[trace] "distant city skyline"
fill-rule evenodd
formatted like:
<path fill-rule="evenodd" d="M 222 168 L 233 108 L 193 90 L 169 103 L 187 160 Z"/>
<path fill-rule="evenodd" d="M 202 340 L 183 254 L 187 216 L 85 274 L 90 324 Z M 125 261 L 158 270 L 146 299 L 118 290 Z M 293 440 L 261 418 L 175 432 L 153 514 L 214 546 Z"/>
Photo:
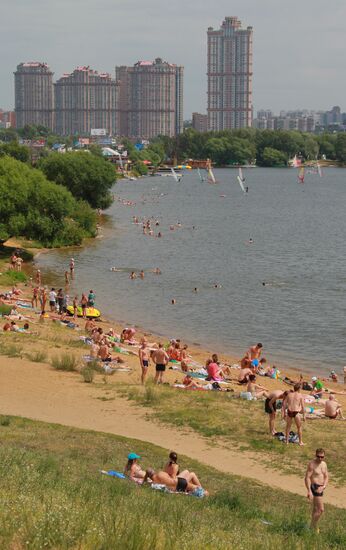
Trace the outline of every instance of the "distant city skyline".
<path fill-rule="evenodd" d="M 150 60 L 160 57 L 185 67 L 185 93 L 184 118 L 190 118 L 193 111 L 206 113 L 207 91 L 206 35 L 208 27 L 218 28 L 225 16 L 236 16 L 246 24 L 252 24 L 254 31 L 254 109 L 269 108 L 275 111 L 303 108 L 326 109 L 331 105 L 342 105 L 343 91 L 346 86 L 346 74 L 343 70 L 344 24 L 346 17 L 346 4 L 341 0 L 336 0 L 329 6 L 320 0 L 292 1 L 286 4 L 272 0 L 234 0 L 231 5 L 225 0 L 219 0 L 215 6 L 193 0 L 187 3 L 180 0 L 170 3 L 159 0 L 117 0 L 61 0 L 55 3 L 44 0 L 2 0 L 2 25 L 0 41 L 3 54 L 0 65 L 0 107 L 12 110 L 14 99 L 13 72 L 21 61 L 39 60 L 46 61 L 57 75 L 70 72 L 78 65 L 90 65 L 100 72 L 110 72 L 114 78 L 114 66 L 121 64 L 131 66 L 139 60 Z"/>

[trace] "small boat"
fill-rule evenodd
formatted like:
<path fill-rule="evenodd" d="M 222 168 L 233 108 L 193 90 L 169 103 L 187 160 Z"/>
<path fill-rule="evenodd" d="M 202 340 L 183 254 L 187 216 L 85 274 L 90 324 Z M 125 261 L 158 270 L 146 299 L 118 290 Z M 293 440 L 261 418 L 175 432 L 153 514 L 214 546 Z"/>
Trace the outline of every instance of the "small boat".
<path fill-rule="evenodd" d="M 95 308 L 91 307 L 87 307 L 86 310 L 86 317 L 91 318 L 99 318 L 101 314 L 100 315 L 100 311 Z M 77 311 L 77 316 L 79 317 L 83 317 L 83 313 L 82 308 L 81 306 L 78 306 Z M 74 310 L 73 306 L 68 306 L 67 309 L 67 313 L 73 316 L 74 314 Z"/>

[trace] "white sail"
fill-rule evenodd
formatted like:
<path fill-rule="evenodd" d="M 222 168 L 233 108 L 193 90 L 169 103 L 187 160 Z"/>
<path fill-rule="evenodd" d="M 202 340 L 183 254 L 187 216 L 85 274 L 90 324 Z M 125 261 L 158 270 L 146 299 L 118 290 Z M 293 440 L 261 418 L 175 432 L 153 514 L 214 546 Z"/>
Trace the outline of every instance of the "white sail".
<path fill-rule="evenodd" d="M 321 177 L 323 177 L 323 175 L 321 167 L 319 163 L 317 163 L 318 176 L 319 175 Z"/>
<path fill-rule="evenodd" d="M 208 172 L 208 181 L 215 184 L 216 182 L 216 180 L 213 172 L 211 167 L 209 167 Z"/>
<path fill-rule="evenodd" d="M 201 182 L 204 182 L 205 180 L 201 173 L 199 166 L 197 169 L 199 177 Z"/>
<path fill-rule="evenodd" d="M 245 180 L 245 177 L 243 175 L 242 169 L 243 168 L 239 167 L 239 177 L 244 184 Z"/>
<path fill-rule="evenodd" d="M 173 176 L 175 181 L 178 182 L 180 181 L 180 179 L 176 173 L 174 169 L 175 168 L 171 168 L 172 177 Z"/>
<path fill-rule="evenodd" d="M 244 193 L 246 193 L 246 191 L 244 187 L 243 181 L 239 175 L 238 174 L 237 179 L 241 188 Z"/>

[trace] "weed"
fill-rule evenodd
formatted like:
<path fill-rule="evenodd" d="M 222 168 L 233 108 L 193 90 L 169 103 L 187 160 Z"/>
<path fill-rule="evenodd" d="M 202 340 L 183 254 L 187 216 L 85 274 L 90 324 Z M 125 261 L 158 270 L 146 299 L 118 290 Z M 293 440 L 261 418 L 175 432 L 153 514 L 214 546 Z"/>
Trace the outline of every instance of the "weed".
<path fill-rule="evenodd" d="M 18 357 L 22 358 L 22 348 L 13 344 L 10 345 L 6 346 L 5 347 L 5 351 L 4 355 L 8 356 L 6 357 L 14 358 Z"/>
<path fill-rule="evenodd" d="M 35 351 L 37 352 L 27 354 L 28 358 L 33 362 L 39 363 L 43 363 L 47 362 L 47 353 L 44 351 Z"/>
<path fill-rule="evenodd" d="M 77 358 L 73 355 L 72 355 L 65 353 L 58 356 L 56 356 L 52 358 L 51 363 L 52 367 L 57 370 L 64 371 L 75 371 L 77 370 L 78 362 Z"/>
<path fill-rule="evenodd" d="M 3 426 L 9 426 L 10 424 L 10 418 L 6 416 L 1 416 L 0 419 L 0 425 Z"/>
<path fill-rule="evenodd" d="M 95 371 L 89 366 L 84 366 L 81 370 L 80 372 L 84 380 L 84 382 L 88 383 L 92 383 L 95 375 Z"/>

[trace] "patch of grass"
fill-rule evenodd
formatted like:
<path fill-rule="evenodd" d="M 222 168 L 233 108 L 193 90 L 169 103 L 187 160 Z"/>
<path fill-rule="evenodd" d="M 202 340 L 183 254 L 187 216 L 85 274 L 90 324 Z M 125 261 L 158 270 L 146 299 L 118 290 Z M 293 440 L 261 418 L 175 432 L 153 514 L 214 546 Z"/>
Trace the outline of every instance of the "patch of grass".
<path fill-rule="evenodd" d="M 99 474 L 100 469 L 123 470 L 128 452 L 135 451 L 142 456 L 142 467 L 161 468 L 166 461 L 168 451 L 144 442 L 98 433 L 11 417 L 11 431 L 3 430 L 0 451 L 0 497 L 2 504 L 0 508 L 0 548 L 52 548 L 56 549 L 79 548 L 86 550 L 119 548 L 126 550 L 275 550 L 281 547 L 290 550 L 324 550 L 328 548 L 340 550 L 345 547 L 346 511 L 328 505 L 321 521 L 321 533 L 317 536 L 306 529 L 310 513 L 304 498 L 260 485 L 248 480 L 224 474 L 179 455 L 180 467 L 195 470 L 211 493 L 209 498 L 201 500 L 180 495 L 166 495 L 124 480 L 118 480 Z"/>
<path fill-rule="evenodd" d="M 9 315 L 11 311 L 12 307 L 6 304 L 0 304 L 0 316 L 3 315 L 1 316 Z"/>
<path fill-rule="evenodd" d="M 78 364 L 78 360 L 75 355 L 65 353 L 58 356 L 54 356 L 51 360 L 51 364 L 54 369 L 62 371 L 66 371 L 70 372 L 78 370 L 77 369 Z"/>
<path fill-rule="evenodd" d="M 20 271 L 11 270 L 7 270 L 4 274 L 3 272 L 2 282 L 5 284 L 11 284 L 19 282 L 26 282 L 28 278 L 26 274 L 24 272 Z"/>
<path fill-rule="evenodd" d="M 38 363 L 43 363 L 47 362 L 47 353 L 44 351 L 37 351 L 33 353 L 28 353 L 27 356 L 30 360 L 30 361 Z"/>
<path fill-rule="evenodd" d="M 1 426 L 5 426 L 6 427 L 10 425 L 10 418 L 7 416 L 0 416 L 0 424 Z"/>
<path fill-rule="evenodd" d="M 3 351 L 2 354 L 8 356 L 6 357 L 15 358 L 22 358 L 22 349 L 21 347 L 14 344 L 10 344 L 3 347 Z"/>
<path fill-rule="evenodd" d="M 95 375 L 95 371 L 93 369 L 88 366 L 84 366 L 81 370 L 80 372 L 85 383 L 92 383 L 94 379 Z"/>

